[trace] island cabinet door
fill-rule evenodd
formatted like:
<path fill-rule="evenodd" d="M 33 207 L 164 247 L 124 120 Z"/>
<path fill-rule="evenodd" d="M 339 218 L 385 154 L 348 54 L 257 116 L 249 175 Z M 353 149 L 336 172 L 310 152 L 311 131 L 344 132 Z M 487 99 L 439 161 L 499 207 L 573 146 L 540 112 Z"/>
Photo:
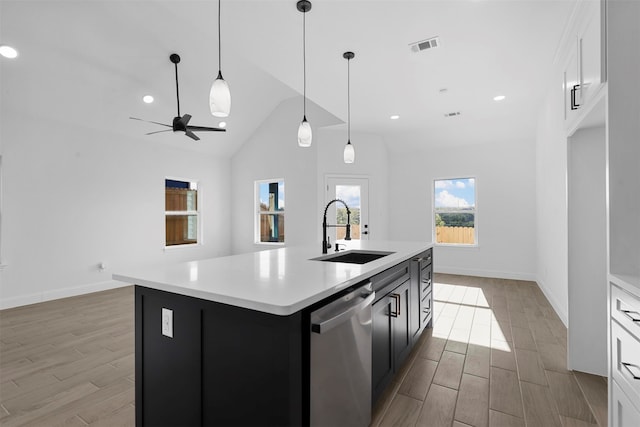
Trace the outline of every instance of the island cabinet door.
<path fill-rule="evenodd" d="M 193 426 L 202 424 L 201 411 L 201 342 L 200 338 L 201 308 L 190 299 L 183 297 L 166 297 L 171 294 L 136 287 L 136 426 Z M 171 332 L 163 328 L 163 318 L 167 323 L 169 312 L 171 316 Z"/>
<path fill-rule="evenodd" d="M 393 320 L 394 365 L 396 371 L 399 370 L 411 350 L 413 341 L 413 335 L 411 332 L 410 312 L 411 308 L 411 302 L 410 281 L 408 278 L 405 282 L 393 291 L 391 295 L 396 298 L 396 315 Z"/>
<path fill-rule="evenodd" d="M 303 370 L 309 367 L 302 362 L 302 339 L 301 314 L 297 313 L 290 316 L 278 316 L 211 302 L 203 314 L 203 387 L 202 394 L 204 426 L 279 426 L 308 425 L 308 408 L 309 397 L 308 386 L 303 389 Z"/>
<path fill-rule="evenodd" d="M 395 304 L 395 300 L 387 295 L 378 300 L 372 307 L 372 402 L 375 403 L 378 398 L 390 382 L 393 376 L 393 324 L 391 315 Z"/>
<path fill-rule="evenodd" d="M 300 425 L 308 424 L 308 385 L 304 388 L 303 372 L 309 368 L 302 359 L 304 353 L 302 319 L 300 312 L 287 316 L 278 316 L 191 297 L 136 286 L 136 426 L 243 426 Z M 173 327 L 170 336 L 163 335 L 163 308 L 171 310 Z"/>

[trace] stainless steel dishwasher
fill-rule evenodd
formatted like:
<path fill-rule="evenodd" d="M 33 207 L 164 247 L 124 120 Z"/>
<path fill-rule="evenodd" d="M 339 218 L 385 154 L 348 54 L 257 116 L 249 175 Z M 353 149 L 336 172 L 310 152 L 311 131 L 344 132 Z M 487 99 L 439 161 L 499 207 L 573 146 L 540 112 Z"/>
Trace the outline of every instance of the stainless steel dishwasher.
<path fill-rule="evenodd" d="M 368 426 L 371 420 L 372 368 L 372 315 L 371 306 L 375 296 L 370 281 L 311 313 L 310 368 L 310 426 Z"/>

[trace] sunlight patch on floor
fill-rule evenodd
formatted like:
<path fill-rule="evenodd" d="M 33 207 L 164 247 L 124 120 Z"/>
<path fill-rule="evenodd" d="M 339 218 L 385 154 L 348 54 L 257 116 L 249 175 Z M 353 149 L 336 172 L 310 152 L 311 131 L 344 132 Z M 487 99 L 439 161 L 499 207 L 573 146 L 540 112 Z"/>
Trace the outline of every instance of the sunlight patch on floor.
<path fill-rule="evenodd" d="M 434 320 L 433 337 L 463 344 L 471 344 L 507 352 L 512 351 L 506 335 L 496 317 L 489 301 L 491 297 L 486 295 L 480 287 L 461 285 L 450 283 L 435 282 L 433 290 L 434 294 Z"/>

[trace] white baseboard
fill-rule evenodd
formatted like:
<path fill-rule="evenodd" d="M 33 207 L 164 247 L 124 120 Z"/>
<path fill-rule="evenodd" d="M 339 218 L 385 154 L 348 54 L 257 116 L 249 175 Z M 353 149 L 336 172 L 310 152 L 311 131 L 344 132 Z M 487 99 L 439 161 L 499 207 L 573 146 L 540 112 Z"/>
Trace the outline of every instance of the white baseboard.
<path fill-rule="evenodd" d="M 568 314 L 565 309 L 565 308 L 560 305 L 557 300 L 549 290 L 542 280 L 538 279 L 536 281 L 539 287 L 542 291 L 547 299 L 550 303 L 561 320 L 566 327 L 568 327 Z"/>
<path fill-rule="evenodd" d="M 442 266 L 435 262 L 434 267 L 436 273 L 452 274 L 461 275 L 481 277 L 495 278 L 517 280 L 535 281 L 535 275 L 531 273 L 524 273 L 510 272 L 487 270 L 472 269 Z"/>
<path fill-rule="evenodd" d="M 0 310 L 28 305 L 48 301 L 75 296 L 96 292 L 113 289 L 126 286 L 129 286 L 129 284 L 112 280 L 74 287 L 52 290 L 9 298 L 0 298 Z"/>

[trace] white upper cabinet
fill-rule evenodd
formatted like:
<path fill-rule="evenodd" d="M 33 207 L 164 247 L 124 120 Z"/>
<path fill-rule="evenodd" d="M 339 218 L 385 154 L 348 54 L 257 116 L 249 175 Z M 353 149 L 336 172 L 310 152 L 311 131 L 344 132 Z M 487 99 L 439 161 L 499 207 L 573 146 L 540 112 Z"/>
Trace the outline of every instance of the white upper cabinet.
<path fill-rule="evenodd" d="M 604 47 L 603 43 L 604 35 L 600 2 L 591 0 L 584 3 L 589 8 L 585 21 L 585 26 L 580 29 L 578 33 L 578 50 L 579 66 L 580 104 L 586 104 L 600 88 L 602 83 L 606 80 L 606 74 L 603 69 L 604 60 Z"/>
<path fill-rule="evenodd" d="M 560 51 L 563 58 L 563 87 L 565 103 L 564 117 L 568 135 L 572 134 L 580 125 L 581 120 L 585 117 L 602 94 L 603 84 L 606 80 L 605 53 L 606 47 L 605 38 L 606 34 L 603 14 L 604 1 L 598 0 L 578 0 Z"/>

